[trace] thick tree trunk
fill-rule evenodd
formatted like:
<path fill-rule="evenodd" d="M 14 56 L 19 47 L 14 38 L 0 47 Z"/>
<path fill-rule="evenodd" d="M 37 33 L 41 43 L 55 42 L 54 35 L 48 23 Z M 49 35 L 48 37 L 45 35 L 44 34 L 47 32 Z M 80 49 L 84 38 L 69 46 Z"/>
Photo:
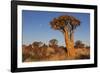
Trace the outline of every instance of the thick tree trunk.
<path fill-rule="evenodd" d="M 74 33 L 72 33 L 71 38 L 72 39 L 69 39 L 68 32 L 69 31 L 65 31 L 64 35 L 65 39 L 65 41 L 67 52 L 68 59 L 74 59 L 75 58 L 75 54 L 74 43 Z"/>

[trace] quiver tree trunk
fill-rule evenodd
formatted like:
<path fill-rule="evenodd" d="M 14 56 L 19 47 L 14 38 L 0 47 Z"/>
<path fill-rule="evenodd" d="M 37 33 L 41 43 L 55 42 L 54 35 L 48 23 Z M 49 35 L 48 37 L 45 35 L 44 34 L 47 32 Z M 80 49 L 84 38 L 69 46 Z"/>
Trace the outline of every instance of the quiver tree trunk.
<path fill-rule="evenodd" d="M 64 35 L 65 39 L 65 41 L 67 52 L 67 58 L 70 59 L 74 59 L 75 58 L 75 54 L 74 43 L 74 32 L 72 32 L 71 37 L 71 39 L 69 39 L 68 31 L 65 31 Z"/>

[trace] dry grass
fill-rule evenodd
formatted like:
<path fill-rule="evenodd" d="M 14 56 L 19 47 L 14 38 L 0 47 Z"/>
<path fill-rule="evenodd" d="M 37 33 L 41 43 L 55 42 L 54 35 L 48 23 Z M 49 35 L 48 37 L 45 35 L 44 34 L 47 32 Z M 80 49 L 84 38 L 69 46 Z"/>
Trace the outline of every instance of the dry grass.
<path fill-rule="evenodd" d="M 56 47 L 58 46 L 54 47 L 42 47 L 34 48 L 30 45 L 28 46 L 23 46 L 22 50 L 22 54 L 23 62 L 27 62 L 38 61 L 49 61 L 64 60 L 69 60 L 67 57 L 67 52 L 65 47 Z M 90 57 L 90 49 L 88 48 L 89 49 L 85 48 L 75 48 L 76 55 L 73 59 L 77 60 L 78 59 L 89 59 Z"/>

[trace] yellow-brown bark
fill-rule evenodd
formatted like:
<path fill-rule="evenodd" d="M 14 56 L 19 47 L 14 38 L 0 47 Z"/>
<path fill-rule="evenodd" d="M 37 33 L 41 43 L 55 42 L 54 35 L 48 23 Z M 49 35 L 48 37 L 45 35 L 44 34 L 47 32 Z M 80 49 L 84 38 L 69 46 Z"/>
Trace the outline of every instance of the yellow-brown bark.
<path fill-rule="evenodd" d="M 74 43 L 74 33 L 72 33 L 71 38 L 72 39 L 69 39 L 68 32 L 69 31 L 65 31 L 64 35 L 65 37 L 65 42 L 67 51 L 67 55 L 68 59 L 74 59 L 75 58 L 75 54 Z"/>

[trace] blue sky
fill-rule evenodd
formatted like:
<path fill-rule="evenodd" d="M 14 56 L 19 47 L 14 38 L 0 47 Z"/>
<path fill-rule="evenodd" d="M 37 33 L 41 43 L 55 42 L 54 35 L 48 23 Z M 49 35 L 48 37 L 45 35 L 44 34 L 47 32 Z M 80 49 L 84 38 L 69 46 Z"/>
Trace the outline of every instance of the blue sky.
<path fill-rule="evenodd" d="M 41 41 L 47 44 L 48 44 L 49 40 L 54 39 L 54 38 L 58 40 L 60 42 L 57 44 L 61 45 L 65 45 L 64 37 L 62 33 L 58 30 L 53 30 L 49 24 L 52 19 L 56 17 L 58 17 L 62 15 L 69 15 L 73 16 L 81 21 L 81 23 L 79 27 L 77 27 L 77 29 L 75 31 L 74 38 L 76 42 L 76 40 L 80 40 L 82 41 L 86 44 L 89 45 L 90 43 L 90 15 L 87 13 L 77 13 L 61 12 L 55 12 L 39 11 L 23 10 L 22 13 L 22 27 L 23 25 L 22 31 L 23 35 L 22 33 L 23 44 L 32 44 L 32 42 L 37 41 Z"/>

